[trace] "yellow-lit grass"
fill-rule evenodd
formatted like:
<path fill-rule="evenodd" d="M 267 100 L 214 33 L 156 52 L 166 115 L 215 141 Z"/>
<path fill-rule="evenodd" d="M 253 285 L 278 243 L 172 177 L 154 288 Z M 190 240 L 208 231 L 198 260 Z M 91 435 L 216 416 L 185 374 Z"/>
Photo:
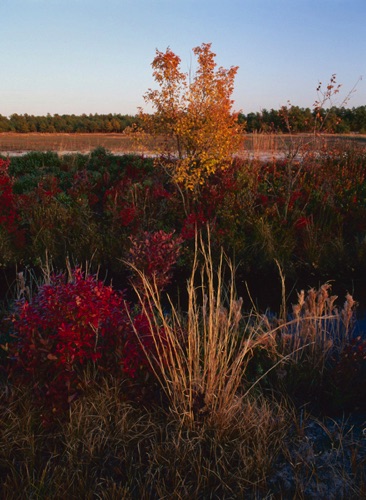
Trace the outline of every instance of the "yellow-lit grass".
<path fill-rule="evenodd" d="M 317 290 L 310 288 L 306 294 L 303 289 L 298 295 L 298 302 L 292 306 L 293 314 L 293 319 L 280 327 L 281 335 L 281 345 L 280 349 L 282 353 L 289 356 L 298 365 L 306 361 L 307 365 L 311 365 L 316 373 L 322 375 L 329 357 L 338 355 L 349 340 L 352 332 L 353 320 L 356 303 L 350 294 L 347 294 L 343 308 L 338 309 L 335 304 L 337 296 L 329 294 L 331 287 L 329 283 L 325 283 Z"/>
<path fill-rule="evenodd" d="M 229 272 L 229 283 L 227 287 L 223 283 L 224 267 L 224 256 L 222 252 L 216 271 L 214 267 L 210 245 L 205 245 L 201 240 L 199 246 L 197 240 L 192 273 L 187 285 L 188 301 L 187 315 L 183 315 L 170 301 L 170 314 L 166 314 L 155 282 L 150 280 L 138 269 L 134 268 L 143 284 L 142 291 L 136 290 L 142 310 L 149 319 L 156 355 L 144 350 L 154 372 L 170 402 L 171 410 L 184 422 L 191 423 L 204 417 L 213 422 L 228 426 L 236 407 L 241 405 L 238 389 L 243 382 L 248 364 L 252 358 L 256 347 L 272 340 L 270 332 L 264 332 L 259 328 L 252 328 L 250 319 L 243 320 L 242 311 L 242 299 L 236 299 L 234 285 L 234 269 L 230 262 L 226 261 Z M 135 331 L 144 349 L 140 333 Z"/>

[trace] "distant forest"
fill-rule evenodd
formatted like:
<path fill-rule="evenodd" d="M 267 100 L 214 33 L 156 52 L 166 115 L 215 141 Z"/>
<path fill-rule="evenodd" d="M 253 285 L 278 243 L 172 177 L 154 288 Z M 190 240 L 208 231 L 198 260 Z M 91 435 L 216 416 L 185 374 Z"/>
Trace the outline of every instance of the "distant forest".
<path fill-rule="evenodd" d="M 283 106 L 280 110 L 271 109 L 270 111 L 264 109 L 260 112 L 239 115 L 239 120 L 245 124 L 245 128 L 247 132 L 265 132 L 302 133 L 313 132 L 316 122 L 316 129 L 324 132 L 335 133 L 359 133 L 366 134 L 366 106 L 347 108 L 343 107 L 339 108 L 335 107 L 328 109 L 321 109 L 319 112 L 313 111 L 309 108 L 301 108 L 297 106 L 292 106 L 288 108 Z"/>
<path fill-rule="evenodd" d="M 136 125 L 140 125 L 139 116 L 117 114 L 61 115 L 57 114 L 42 116 L 12 114 L 9 118 L 0 115 L 0 132 L 7 132 L 28 133 L 32 132 L 51 133 L 119 133 L 126 132 Z M 257 113 L 239 114 L 239 121 L 243 126 L 246 132 L 279 132 L 286 133 L 290 131 L 294 133 L 312 132 L 314 128 L 315 112 L 308 108 L 302 108 L 295 106 L 283 107 L 279 110 L 268 110 L 264 109 Z M 324 132 L 341 133 L 366 133 L 366 106 L 350 108 L 333 108 L 321 110 L 316 122 Z"/>

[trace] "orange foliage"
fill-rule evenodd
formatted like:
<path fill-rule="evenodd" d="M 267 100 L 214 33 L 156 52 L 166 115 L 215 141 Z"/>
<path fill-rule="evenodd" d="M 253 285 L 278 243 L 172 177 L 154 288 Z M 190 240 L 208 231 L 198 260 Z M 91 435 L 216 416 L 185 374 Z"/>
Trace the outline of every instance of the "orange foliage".
<path fill-rule="evenodd" d="M 159 90 L 148 90 L 144 97 L 146 103 L 151 104 L 155 112 L 152 116 L 140 110 L 140 115 L 149 131 L 164 139 L 160 144 L 159 155 L 167 160 L 167 165 L 172 171 L 173 180 L 188 190 L 195 190 L 204 183 L 206 178 L 220 169 L 225 169 L 231 162 L 232 155 L 238 147 L 241 137 L 241 128 L 237 122 L 238 114 L 232 112 L 233 101 L 231 97 L 234 89 L 234 80 L 239 67 L 232 67 L 227 70 L 221 67 L 217 67 L 210 43 L 203 43 L 200 47 L 193 48 L 193 52 L 197 59 L 198 68 L 192 80 L 188 74 L 180 71 L 181 59 L 168 48 L 165 53 L 157 51 L 152 64 L 154 80 L 159 84 Z"/>

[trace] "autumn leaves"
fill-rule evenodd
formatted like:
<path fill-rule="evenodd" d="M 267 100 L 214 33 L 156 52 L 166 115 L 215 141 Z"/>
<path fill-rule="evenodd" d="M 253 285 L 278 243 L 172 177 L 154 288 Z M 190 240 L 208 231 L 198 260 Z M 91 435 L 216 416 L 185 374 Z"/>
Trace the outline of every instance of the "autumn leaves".
<path fill-rule="evenodd" d="M 234 80 L 239 67 L 232 67 L 227 70 L 217 66 L 210 42 L 192 49 L 197 61 L 197 69 L 193 78 L 180 70 L 181 59 L 169 48 L 164 52 L 157 51 L 152 64 L 154 78 L 159 87 L 158 91 L 149 89 L 144 96 L 145 102 L 153 106 L 154 114 L 150 115 L 141 110 L 140 115 L 146 128 L 153 134 L 160 138 L 157 154 L 158 161 L 162 161 L 171 173 L 173 181 L 187 190 L 196 192 L 209 176 L 220 169 L 224 169 L 230 164 L 232 155 L 239 145 L 241 137 L 241 128 L 237 121 L 237 113 L 232 112 L 233 101 L 231 97 L 234 89 Z"/>

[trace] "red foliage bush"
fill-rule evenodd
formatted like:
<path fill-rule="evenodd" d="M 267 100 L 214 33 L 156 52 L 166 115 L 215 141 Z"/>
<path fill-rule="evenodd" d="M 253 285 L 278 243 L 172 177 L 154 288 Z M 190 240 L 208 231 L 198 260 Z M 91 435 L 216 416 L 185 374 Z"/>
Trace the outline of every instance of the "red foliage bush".
<path fill-rule="evenodd" d="M 4 160 L 0 158 L 0 230 L 5 231 L 5 235 L 10 237 L 16 246 L 20 247 L 24 242 L 24 236 L 18 225 L 18 216 L 16 204 L 16 198 L 13 192 L 13 182 L 8 172 L 10 164 L 10 160 Z"/>
<path fill-rule="evenodd" d="M 130 238 L 132 244 L 130 250 L 128 259 L 132 266 L 144 273 L 146 278 L 154 280 L 159 290 L 163 290 L 171 280 L 172 268 L 177 261 L 180 250 L 180 246 L 183 241 L 181 237 L 174 237 L 174 231 L 167 233 L 161 230 L 153 233 L 146 231 L 139 236 Z M 143 290 L 138 274 L 134 273 L 132 280 L 134 286 L 138 289 Z"/>
<path fill-rule="evenodd" d="M 192 212 L 185 218 L 181 232 L 182 237 L 186 240 L 194 239 L 197 232 L 198 231 L 203 228 L 208 221 L 207 217 L 204 214 L 202 210 L 197 211 L 196 213 Z"/>
<path fill-rule="evenodd" d="M 138 219 L 139 211 L 131 198 L 130 191 L 132 183 L 130 179 L 124 178 L 106 191 L 104 197 L 104 210 L 106 215 L 117 225 L 128 228 L 133 231 L 138 223 Z"/>
<path fill-rule="evenodd" d="M 18 304 L 18 312 L 12 317 L 15 341 L 12 345 L 11 352 L 15 362 L 9 373 L 17 383 L 31 383 L 37 397 L 54 413 L 67 408 L 69 404 L 78 394 L 82 388 L 82 377 L 85 367 L 90 363 L 95 364 L 101 373 L 105 372 L 118 376 L 124 374 L 131 378 L 136 378 L 140 375 L 146 377 L 146 370 L 149 366 L 143 349 L 140 343 L 142 338 L 145 350 L 153 347 L 151 339 L 150 323 L 139 314 L 134 320 L 136 331 L 141 332 L 138 340 L 133 330 L 129 307 L 122 295 L 92 276 L 84 277 L 80 269 L 73 271 L 72 281 L 68 283 L 63 275 L 55 276 L 49 285 L 42 286 L 32 302 L 24 301 Z"/>

